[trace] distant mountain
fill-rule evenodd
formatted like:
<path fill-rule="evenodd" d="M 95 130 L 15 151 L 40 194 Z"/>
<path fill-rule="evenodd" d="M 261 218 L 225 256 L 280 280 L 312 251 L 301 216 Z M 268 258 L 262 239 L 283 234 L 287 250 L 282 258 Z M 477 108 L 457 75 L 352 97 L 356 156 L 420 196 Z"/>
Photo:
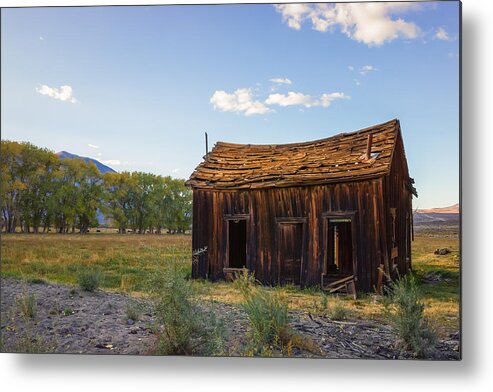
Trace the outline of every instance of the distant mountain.
<path fill-rule="evenodd" d="M 84 160 L 86 162 L 91 162 L 95 164 L 100 172 L 103 174 L 109 172 L 116 172 L 116 171 L 108 166 L 107 166 L 96 160 L 88 157 L 79 156 L 65 151 L 61 151 L 56 153 L 59 157 L 63 159 L 66 158 L 76 158 Z"/>
<path fill-rule="evenodd" d="M 425 209 L 418 209 L 413 215 L 413 220 L 415 224 L 432 224 L 434 223 L 439 224 L 446 223 L 453 224 L 457 224 L 460 220 L 459 204 L 458 203 L 448 207 Z"/>
<path fill-rule="evenodd" d="M 437 208 L 427 209 L 421 209 L 416 211 L 417 213 L 432 214 L 459 214 L 459 205 L 458 203 L 448 207 Z"/>

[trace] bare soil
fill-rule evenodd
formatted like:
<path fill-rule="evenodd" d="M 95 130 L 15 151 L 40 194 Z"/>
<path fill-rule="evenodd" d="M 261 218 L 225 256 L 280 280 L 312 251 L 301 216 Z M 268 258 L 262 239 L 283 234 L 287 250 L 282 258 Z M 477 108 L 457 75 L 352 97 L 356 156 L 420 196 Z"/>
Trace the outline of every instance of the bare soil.
<path fill-rule="evenodd" d="M 150 303 L 141 300 L 142 311 L 137 321 L 127 318 L 127 307 L 136 300 L 124 294 L 100 291 L 89 293 L 72 286 L 46 283 L 36 284 L 9 278 L 1 278 L 1 335 L 3 352 L 22 352 L 31 349 L 32 344 L 41 351 L 60 353 L 117 354 L 144 355 L 148 353 L 154 337 L 155 323 Z M 291 316 L 291 325 L 293 332 L 306 342 L 310 341 L 317 350 L 309 350 L 293 348 L 291 356 L 298 357 L 389 359 L 410 359 L 412 355 L 395 347 L 396 337 L 391 327 L 380 322 L 357 320 L 337 321 L 300 311 L 292 311 Z M 230 355 L 241 355 L 242 349 L 246 342 L 248 329 L 248 320 L 241 307 L 216 302 L 215 310 L 224 320 L 227 331 L 227 344 Z M 438 341 L 429 359 L 450 360 L 459 360 L 459 332 Z M 19 303 L 20 297 L 35 294 L 37 306 L 36 316 L 31 320 L 23 316 Z"/>

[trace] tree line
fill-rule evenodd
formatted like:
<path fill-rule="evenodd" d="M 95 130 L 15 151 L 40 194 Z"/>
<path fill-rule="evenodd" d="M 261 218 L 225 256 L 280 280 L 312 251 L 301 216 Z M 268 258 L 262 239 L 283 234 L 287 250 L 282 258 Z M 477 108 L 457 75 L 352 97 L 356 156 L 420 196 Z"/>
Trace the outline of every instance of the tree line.
<path fill-rule="evenodd" d="M 2 140 L 0 152 L 0 184 L 1 212 L 0 223 L 3 231 L 13 233 L 17 228 L 26 233 L 46 232 L 53 227 L 58 233 L 76 232 L 85 233 L 92 227 L 98 227 L 98 214 L 103 214 L 111 226 L 117 228 L 120 233 L 131 231 L 137 233 L 183 232 L 189 229 L 191 224 L 192 200 L 191 190 L 184 185 L 184 180 L 141 172 L 109 172 L 102 175 L 94 163 L 74 158 L 61 158 L 50 150 L 37 147 L 30 143 L 22 143 Z"/>

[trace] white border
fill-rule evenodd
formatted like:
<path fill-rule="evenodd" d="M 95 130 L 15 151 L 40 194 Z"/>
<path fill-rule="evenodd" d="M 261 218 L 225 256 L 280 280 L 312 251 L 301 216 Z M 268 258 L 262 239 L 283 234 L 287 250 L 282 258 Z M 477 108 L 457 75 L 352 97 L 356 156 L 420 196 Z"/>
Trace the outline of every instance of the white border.
<path fill-rule="evenodd" d="M 18 355 L 0 354 L 0 389 L 16 391 L 38 391 L 48 389 L 52 391 L 160 391 L 164 390 L 227 391 L 334 391 L 342 388 L 348 391 L 419 391 L 423 390 L 446 391 L 487 391 L 493 384 L 491 359 L 493 355 L 493 318 L 492 293 L 493 262 L 491 240 L 493 218 L 491 214 L 492 194 L 493 146 L 491 118 L 493 65 L 491 39 L 493 39 L 492 2 L 481 0 L 463 0 L 463 154 L 462 158 L 463 188 L 462 200 L 463 220 L 463 323 L 464 360 L 459 362 L 323 360 L 282 360 L 227 358 L 175 358 L 119 357 L 61 355 Z M 0 0 L 0 6 L 44 5 L 138 4 L 138 1 L 38 1 Z M 149 1 L 144 4 L 163 4 L 163 1 Z M 447 152 L 437 151 L 438 156 Z M 187 2 L 176 0 L 174 4 Z"/>

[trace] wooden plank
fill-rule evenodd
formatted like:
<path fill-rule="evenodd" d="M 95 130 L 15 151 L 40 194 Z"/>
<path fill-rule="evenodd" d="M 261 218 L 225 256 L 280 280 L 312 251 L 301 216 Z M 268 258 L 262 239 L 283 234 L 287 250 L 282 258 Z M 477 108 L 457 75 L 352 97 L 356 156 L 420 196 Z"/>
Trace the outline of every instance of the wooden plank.
<path fill-rule="evenodd" d="M 377 294 L 382 295 L 382 291 L 384 272 L 384 268 L 385 268 L 383 264 L 380 264 L 380 265 L 378 269 L 378 278 L 377 282 L 376 291 Z"/>
<path fill-rule="evenodd" d="M 354 279 L 354 275 L 350 275 L 352 276 L 345 277 L 336 281 L 333 282 L 328 285 L 327 287 L 330 288 L 333 286 L 339 285 L 346 282 Z"/>
<path fill-rule="evenodd" d="M 354 300 L 358 299 L 357 298 L 357 293 L 354 279 L 352 280 L 351 280 L 346 283 L 346 287 L 347 293 L 348 295 L 352 295 Z"/>

